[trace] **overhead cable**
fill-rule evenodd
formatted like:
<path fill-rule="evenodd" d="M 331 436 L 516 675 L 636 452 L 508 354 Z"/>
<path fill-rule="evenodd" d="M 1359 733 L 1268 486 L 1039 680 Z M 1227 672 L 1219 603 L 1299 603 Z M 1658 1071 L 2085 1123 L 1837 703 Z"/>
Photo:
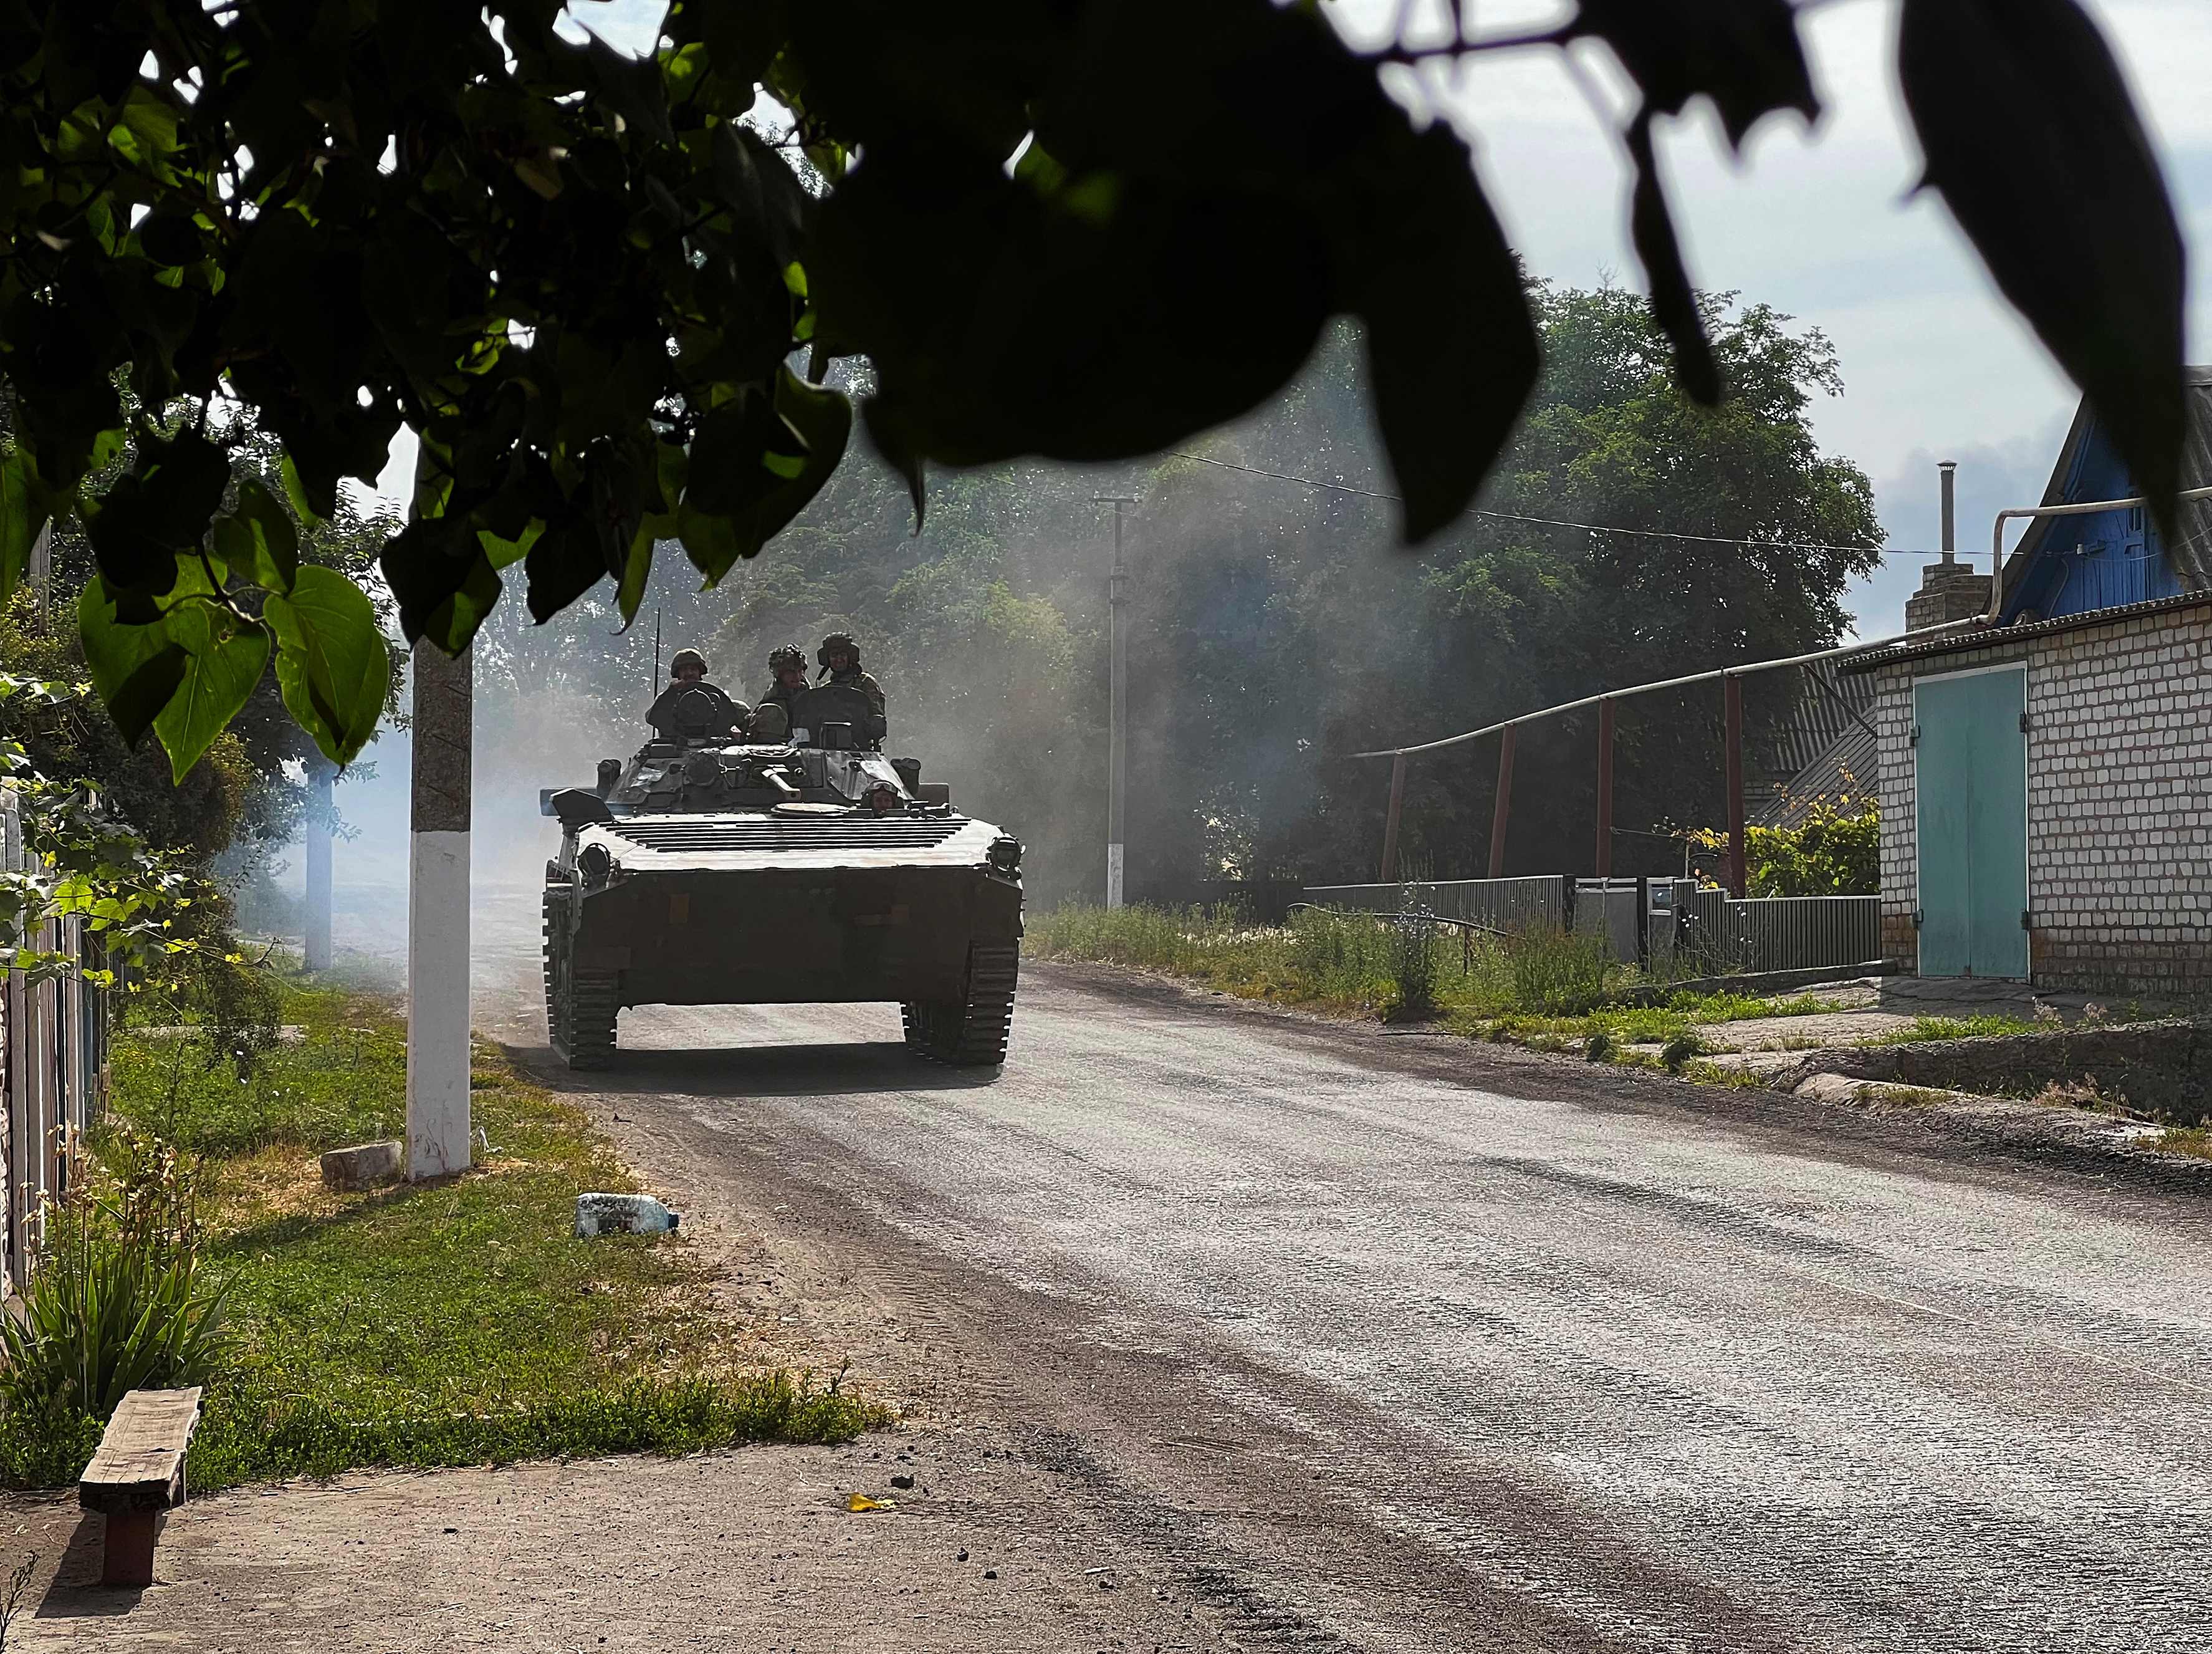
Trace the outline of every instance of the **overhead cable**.
<path fill-rule="evenodd" d="M 1820 543 L 1747 538 L 1599 525 L 1477 508 L 1469 514 L 1489 520 L 1580 531 L 1590 533 L 1735 546 L 1803 550 L 1862 553 L 1873 549 L 1884 556 L 1936 555 Z M 1394 494 L 1275 471 L 1181 451 L 1170 451 L 1170 457 L 1319 490 L 1401 503 L 1403 498 Z"/>

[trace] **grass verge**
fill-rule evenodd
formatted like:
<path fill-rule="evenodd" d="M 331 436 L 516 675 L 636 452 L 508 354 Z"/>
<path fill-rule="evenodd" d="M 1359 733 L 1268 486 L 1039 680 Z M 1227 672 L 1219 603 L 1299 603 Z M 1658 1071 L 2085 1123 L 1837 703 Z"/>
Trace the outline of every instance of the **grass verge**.
<path fill-rule="evenodd" d="M 1406 934 L 1387 916 L 1300 910 L 1283 927 L 1261 926 L 1231 911 L 1134 907 L 1115 910 L 1074 905 L 1032 920 L 1025 946 L 1038 958 L 1133 966 L 1164 972 L 1244 997 L 1353 1015 L 1392 1015 L 1410 998 Z M 1839 1007 L 1808 994 L 1773 1000 L 1736 994 L 1674 994 L 1659 1005 L 1623 1001 L 1648 999 L 1653 984 L 1633 968 L 1613 962 L 1607 946 L 1587 938 L 1540 934 L 1507 940 L 1484 934 L 1438 933 L 1417 964 L 1420 988 L 1441 1025 L 1466 1037 L 1609 1057 L 1628 1045 L 1679 1046 L 1699 1025 L 1826 1012 Z"/>
<path fill-rule="evenodd" d="M 575 1195 L 635 1186 L 582 1112 L 519 1075 L 495 1050 L 478 1048 L 472 1078 L 472 1113 L 490 1146 L 478 1170 L 441 1183 L 339 1194 L 322 1186 L 313 1156 L 325 1148 L 398 1133 L 404 1118 L 404 1025 L 388 1004 L 368 995 L 286 981 L 283 1019 L 298 1031 L 244 1077 L 181 1035 L 125 1035 L 115 1043 L 112 1110 L 204 1159 L 209 1201 L 204 1265 L 228 1281 L 232 1336 L 193 1448 L 189 1476 L 199 1490 L 368 1466 L 434 1468 L 629 1451 L 678 1453 L 753 1440 L 842 1441 L 884 1420 L 881 1408 L 806 1376 L 738 1371 L 706 1268 L 678 1237 L 573 1238 Z M 73 1481 L 99 1438 L 91 1420 L 0 1415 L 0 1478 L 19 1487 Z"/>
<path fill-rule="evenodd" d="M 1923 1016 L 1867 1043 L 1898 1044 L 2002 1036 L 2051 1032 L 2053 1028 L 2016 1017 L 1994 1014 L 1961 1018 Z"/>

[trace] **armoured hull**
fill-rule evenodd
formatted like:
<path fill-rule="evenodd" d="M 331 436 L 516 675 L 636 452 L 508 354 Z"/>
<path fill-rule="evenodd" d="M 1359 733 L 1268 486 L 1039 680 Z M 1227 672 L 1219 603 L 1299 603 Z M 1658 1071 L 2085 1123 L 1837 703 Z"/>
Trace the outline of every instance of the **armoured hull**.
<path fill-rule="evenodd" d="M 943 788 L 921 786 L 919 763 L 852 744 L 844 724 L 830 724 L 830 740 L 747 743 L 709 737 L 652 741 L 627 766 L 608 760 L 597 790 L 548 791 L 544 806 L 563 821 L 562 853 L 548 866 L 544 909 L 548 1030 L 552 1043 L 574 1067 L 601 1067 L 613 1058 L 619 1012 L 640 1005 L 897 1001 L 910 1047 L 931 1060 L 978 1066 L 1001 1061 L 1011 1025 L 1021 927 L 1020 843 L 1000 829 L 953 812 Z M 845 703 L 833 695 L 812 703 L 811 729 Z"/>
<path fill-rule="evenodd" d="M 585 829 L 580 845 L 604 845 L 621 875 L 581 897 L 574 942 L 578 970 L 618 975 L 618 1005 L 951 1000 L 964 996 L 975 947 L 1012 948 L 1020 933 L 1021 885 L 988 860 L 998 829 L 960 818 L 848 815 L 791 820 L 760 814 L 643 818 Z"/>

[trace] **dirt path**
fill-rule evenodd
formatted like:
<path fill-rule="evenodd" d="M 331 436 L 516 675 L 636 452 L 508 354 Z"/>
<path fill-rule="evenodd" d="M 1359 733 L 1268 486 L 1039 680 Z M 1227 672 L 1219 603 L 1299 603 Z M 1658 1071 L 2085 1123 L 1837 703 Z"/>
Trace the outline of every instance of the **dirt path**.
<path fill-rule="evenodd" d="M 70 1589 L 89 1568 L 88 1532 L 7 1646 L 35 1649 L 238 1651 L 238 1654 L 413 1654 L 415 1651 L 823 1651 L 878 1648 L 958 1654 L 1052 1649 L 1204 1650 L 1224 1646 L 1218 1620 L 1173 1578 L 1128 1566 L 1068 1478 L 1015 1458 L 973 1432 L 873 1438 L 851 1449 L 760 1449 L 674 1461 L 641 1459 L 420 1475 L 361 1475 L 320 1487 L 235 1493 L 188 1504 L 164 1535 L 155 1587 L 143 1593 Z M 69 1503 L 23 1505 L 52 1557 L 78 1524 Z M 846 1496 L 860 1490 L 898 1503 L 896 1512 L 849 1513 Z M 891 1489 L 893 1475 L 915 1477 L 912 1492 Z"/>

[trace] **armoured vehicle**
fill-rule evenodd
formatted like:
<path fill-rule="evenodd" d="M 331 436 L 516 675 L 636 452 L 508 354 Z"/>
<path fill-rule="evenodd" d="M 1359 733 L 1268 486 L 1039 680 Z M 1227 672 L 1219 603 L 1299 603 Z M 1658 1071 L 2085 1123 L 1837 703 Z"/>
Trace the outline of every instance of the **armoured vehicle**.
<path fill-rule="evenodd" d="M 865 693 L 834 684 L 799 692 L 787 708 L 764 704 L 748 734 L 732 733 L 726 705 L 709 691 L 677 696 L 661 732 L 628 762 L 602 760 L 595 787 L 546 791 L 540 806 L 562 822 L 562 849 L 547 865 L 544 902 L 545 992 L 550 1043 L 573 1069 L 604 1067 L 614 1057 L 618 1012 L 635 1006 L 897 1000 L 908 1047 L 921 1057 L 957 1065 L 998 1065 L 1005 1055 L 1016 988 L 1022 905 L 1019 841 L 996 827 L 959 814 L 943 786 L 921 782 L 919 761 L 882 754 L 882 722 Z"/>

